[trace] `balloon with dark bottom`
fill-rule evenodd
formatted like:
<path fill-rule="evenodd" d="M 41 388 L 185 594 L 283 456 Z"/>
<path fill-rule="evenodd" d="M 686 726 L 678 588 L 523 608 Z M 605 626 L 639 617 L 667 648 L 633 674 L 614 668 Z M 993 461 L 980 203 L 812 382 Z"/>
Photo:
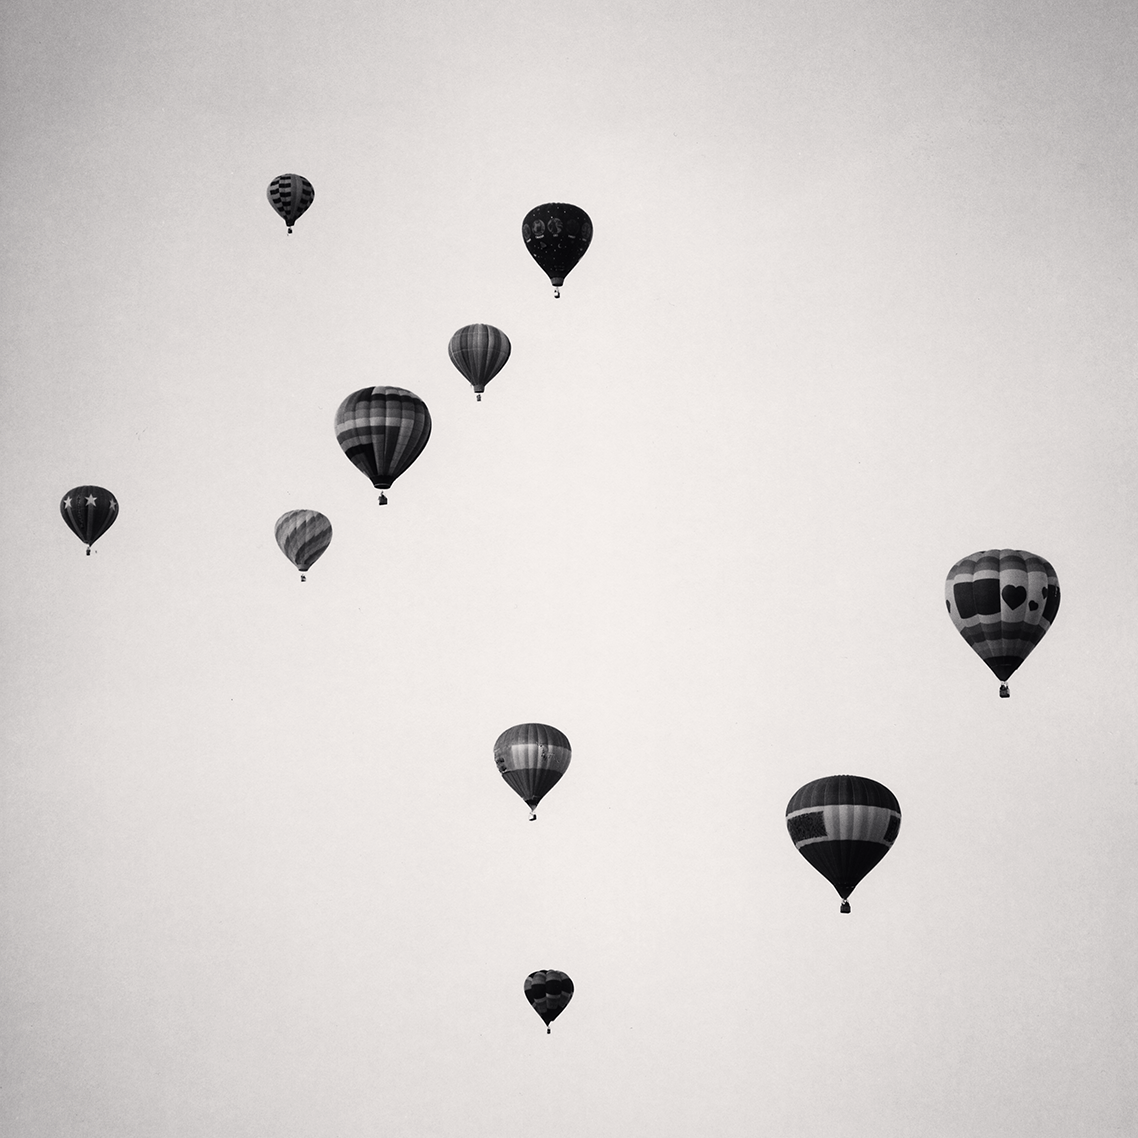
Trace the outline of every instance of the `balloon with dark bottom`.
<path fill-rule="evenodd" d="M 591 243 L 593 232 L 592 222 L 587 213 L 579 207 L 566 203 L 551 202 L 536 207 L 528 212 L 523 221 L 522 234 L 526 247 L 540 267 L 549 277 L 554 289 L 554 297 L 558 298 L 565 278 L 583 256 Z"/>
<path fill-rule="evenodd" d="M 856 886 L 877 864 L 891 848 L 899 832 L 901 813 L 897 799 L 885 786 L 871 779 L 852 775 L 835 775 L 813 781 L 800 788 L 792 797 L 786 809 L 787 829 L 796 848 L 808 862 L 832 884 L 842 899 L 841 913 L 850 913 L 848 898 Z"/>

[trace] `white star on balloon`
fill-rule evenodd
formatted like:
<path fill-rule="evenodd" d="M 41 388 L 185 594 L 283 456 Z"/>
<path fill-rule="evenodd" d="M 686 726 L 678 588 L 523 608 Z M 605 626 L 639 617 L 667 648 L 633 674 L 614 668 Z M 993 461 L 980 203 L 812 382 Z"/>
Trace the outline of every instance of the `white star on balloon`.
<path fill-rule="evenodd" d="M 87 497 L 86 502 L 87 505 L 92 506 L 96 505 L 96 500 L 95 496 L 91 495 Z"/>
<path fill-rule="evenodd" d="M 69 497 L 65 498 L 63 504 L 65 508 L 70 509 L 72 504 L 71 496 L 67 496 Z"/>

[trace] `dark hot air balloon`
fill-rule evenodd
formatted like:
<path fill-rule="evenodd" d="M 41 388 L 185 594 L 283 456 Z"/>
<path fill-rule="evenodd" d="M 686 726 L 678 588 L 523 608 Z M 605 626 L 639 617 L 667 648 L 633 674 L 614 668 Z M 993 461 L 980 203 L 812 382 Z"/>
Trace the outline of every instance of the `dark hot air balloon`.
<path fill-rule="evenodd" d="M 306 580 L 306 573 L 328 547 L 332 537 L 332 528 L 329 519 L 320 512 L 306 509 L 288 511 L 278 519 L 275 525 L 275 538 L 280 549 L 301 573 L 301 582 Z"/>
<path fill-rule="evenodd" d="M 571 759 L 571 749 L 568 738 L 556 728 L 540 723 L 528 723 L 515 726 L 502 733 L 494 743 L 495 764 L 505 780 L 531 809 L 530 821 L 536 820 L 536 806 L 560 779 L 568 767 Z"/>
<path fill-rule="evenodd" d="M 848 898 L 858 883 L 886 854 L 897 837 L 901 816 L 898 800 L 885 786 L 871 779 L 850 775 L 837 775 L 816 780 L 800 788 L 791 799 L 786 810 L 787 827 L 796 848 L 835 888 L 842 900 L 841 913 L 850 913 Z"/>
<path fill-rule="evenodd" d="M 967 642 L 1001 682 L 999 696 L 1007 698 L 1010 693 L 1006 682 L 1039 642 L 1052 624 L 1060 604 L 1060 587 L 1055 571 L 1048 561 L 1024 550 L 994 549 L 975 553 L 957 562 L 948 573 L 945 586 L 946 604 L 952 622 Z"/>
<path fill-rule="evenodd" d="M 554 297 L 558 297 L 565 278 L 586 252 L 593 237 L 593 224 L 583 209 L 567 203 L 546 203 L 531 210 L 523 219 L 522 234 L 526 247 L 537 263 L 549 277 L 554 287 Z"/>
<path fill-rule="evenodd" d="M 73 488 L 61 500 L 60 511 L 64 521 L 76 536 L 87 545 L 86 554 L 90 555 L 92 546 L 114 523 L 118 516 L 118 502 L 108 490 L 98 486 L 86 485 Z"/>
<path fill-rule="evenodd" d="M 411 391 L 396 387 L 363 388 L 351 394 L 342 402 L 336 413 L 335 422 L 337 441 L 353 464 L 370 479 L 375 489 L 386 490 L 411 465 L 423 450 L 430 436 L 432 424 L 427 405 Z M 379 505 L 388 503 L 382 491 L 379 496 Z"/>
<path fill-rule="evenodd" d="M 525 996 L 547 1026 L 547 1034 L 551 1034 L 550 1024 L 561 1013 L 571 1000 L 574 990 L 573 982 L 567 974 L 556 970 L 544 970 L 534 972 L 527 977 L 524 983 Z"/>
<path fill-rule="evenodd" d="M 284 174 L 272 179 L 267 190 L 267 197 L 272 207 L 285 221 L 288 235 L 292 233 L 295 222 L 311 205 L 314 199 L 314 188 L 306 178 L 296 174 Z"/>
<path fill-rule="evenodd" d="M 449 343 L 448 350 L 451 361 L 472 385 L 479 402 L 487 383 L 498 374 L 509 358 L 512 347 L 507 336 L 497 328 L 484 324 L 473 324 L 465 326 L 454 333 Z"/>

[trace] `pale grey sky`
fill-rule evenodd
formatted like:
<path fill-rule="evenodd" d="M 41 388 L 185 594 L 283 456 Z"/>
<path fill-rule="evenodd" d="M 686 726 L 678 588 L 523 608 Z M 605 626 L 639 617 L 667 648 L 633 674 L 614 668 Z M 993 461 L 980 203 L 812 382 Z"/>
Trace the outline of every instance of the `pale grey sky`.
<path fill-rule="evenodd" d="M 16 1138 L 213 1138 L 385 1135 L 504 1138 L 874 1135 L 1053 1137 L 1138 1133 L 1135 694 L 1136 314 L 1137 15 L 1131 3 L 598 4 L 150 4 L 96 1 L 73 9 L 14 0 L 0 47 L 4 572 L 0 834 L 0 1129 Z M 1036 551 L 1057 568 L 1064 605 L 1005 700 L 944 613 L 943 576 L 960 556 L 999 545 Z M 853 914 L 792 847 L 782 813 L 800 784 L 846 770 L 886 783 L 905 814 L 897 846 L 852 896 Z M 336 446 L 331 417 L 344 395 L 369 384 L 409 387 L 430 405 L 435 433 L 385 508 Z M 493 740 L 527 719 L 556 724 L 573 742 L 574 762 L 533 823 L 493 766 Z M 557 300 L 520 240 L 521 217 L 544 200 L 574 201 L 592 215 L 596 238 Z M 475 321 L 503 328 L 514 353 L 479 405 L 445 352 L 454 329 Z M 113 489 L 122 514 L 89 559 L 57 515 L 61 494 L 87 481 Z M 303 586 L 272 540 L 276 518 L 300 506 L 327 514 L 335 537 Z M 549 1038 L 521 992 L 529 971 L 564 969 L 577 991 Z M 271 177 L 294 170 L 313 181 L 317 198 L 290 238 L 264 198 Z"/>

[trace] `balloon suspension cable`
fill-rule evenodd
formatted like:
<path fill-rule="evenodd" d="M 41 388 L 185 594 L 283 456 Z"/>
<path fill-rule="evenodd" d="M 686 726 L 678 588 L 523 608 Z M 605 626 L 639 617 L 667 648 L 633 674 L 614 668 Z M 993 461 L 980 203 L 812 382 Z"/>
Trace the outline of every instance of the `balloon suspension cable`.
<path fill-rule="evenodd" d="M 385 494 L 381 492 L 378 499 L 378 503 L 380 506 L 384 506 L 388 504 L 388 501 Z"/>
<path fill-rule="evenodd" d="M 851 912 L 851 908 L 848 900 L 843 900 L 840 909 L 840 913 L 847 914 Z"/>
<path fill-rule="evenodd" d="M 1010 691 L 1008 686 L 1005 682 L 1000 685 L 999 694 L 1000 698 L 1010 698 Z"/>

